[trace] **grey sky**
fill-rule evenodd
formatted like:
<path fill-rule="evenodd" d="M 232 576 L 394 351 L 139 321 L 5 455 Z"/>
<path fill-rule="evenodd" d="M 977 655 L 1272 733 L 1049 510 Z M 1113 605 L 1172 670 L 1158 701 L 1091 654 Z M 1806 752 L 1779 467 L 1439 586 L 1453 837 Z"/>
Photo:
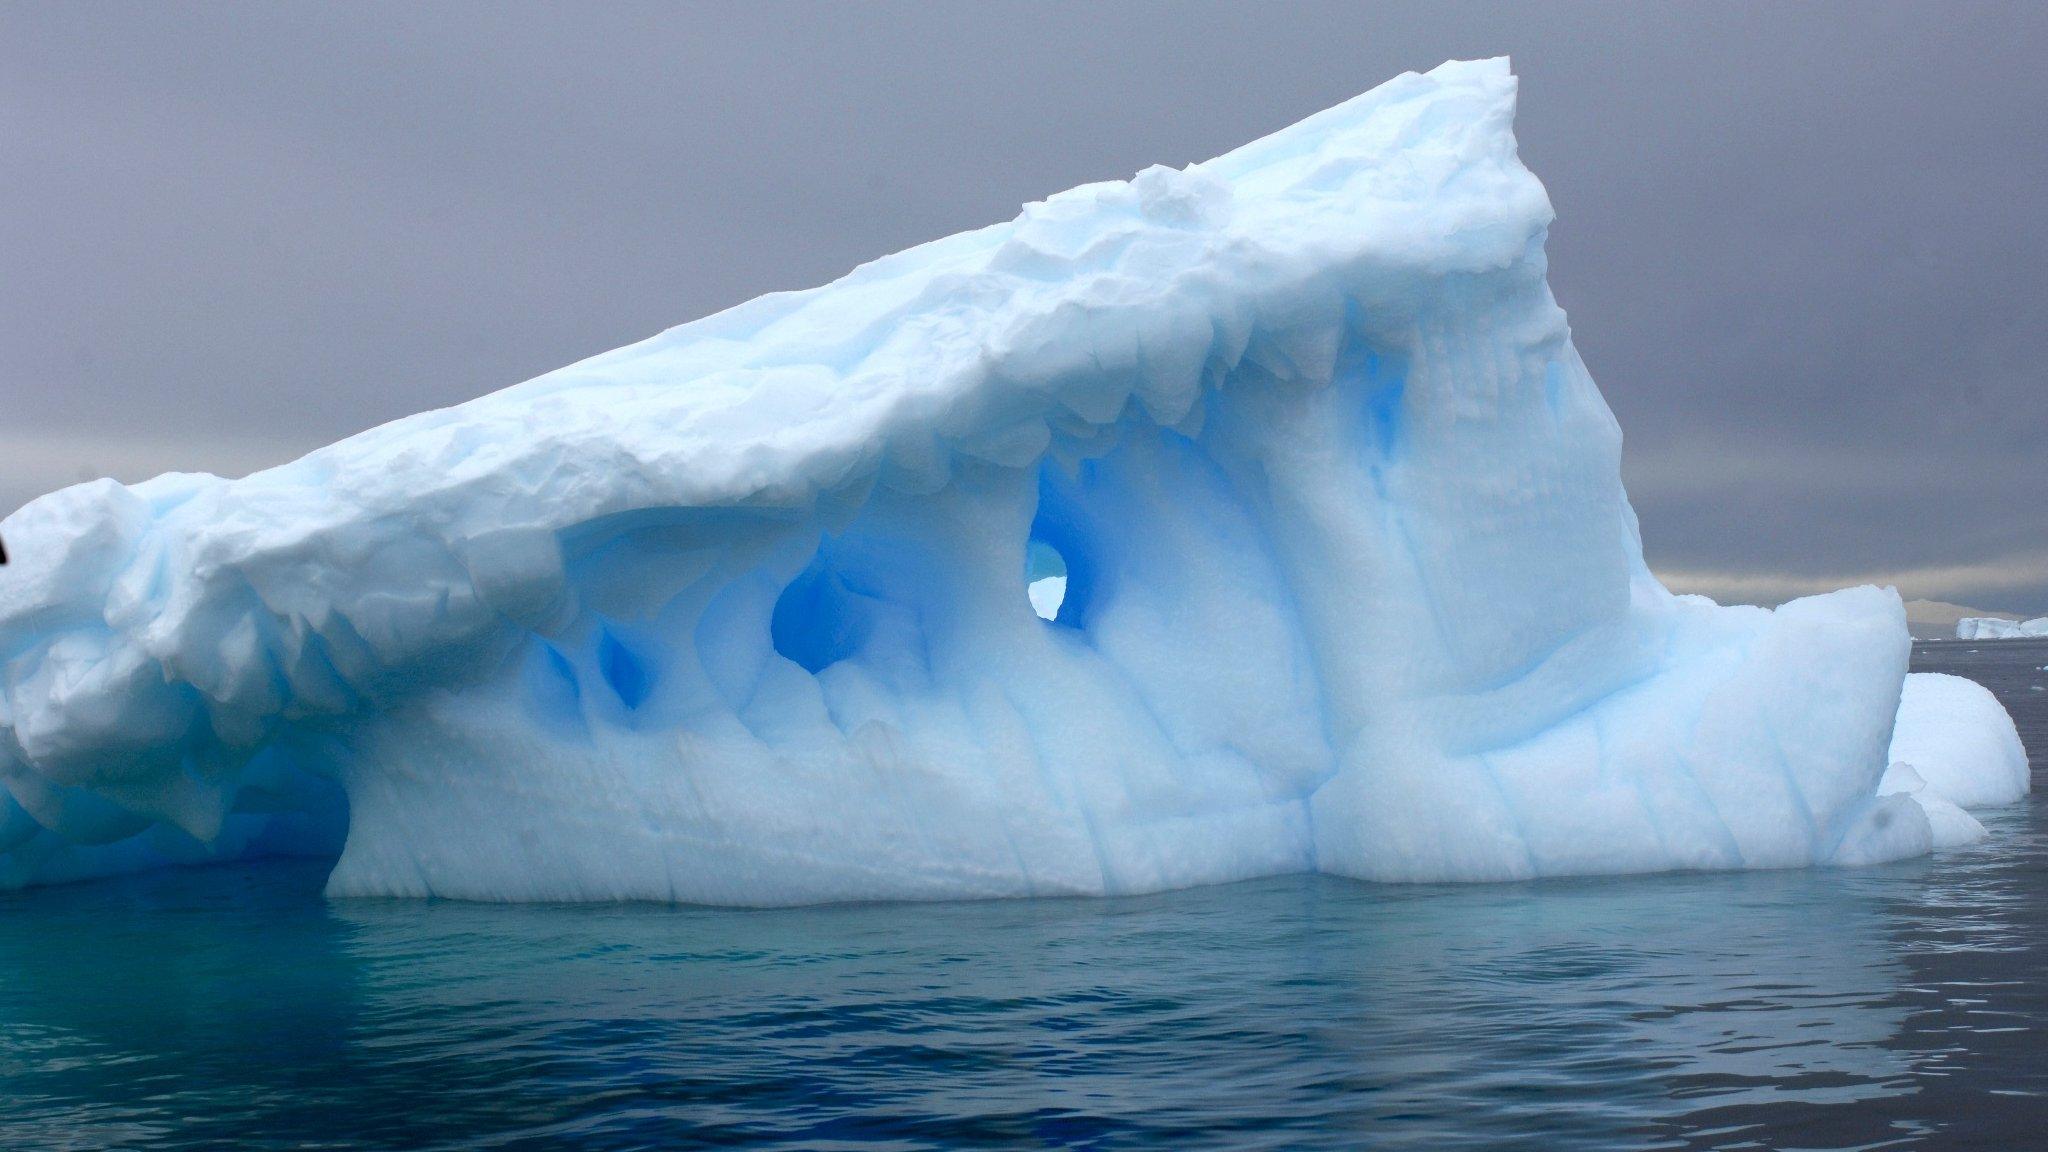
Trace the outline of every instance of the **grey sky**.
<path fill-rule="evenodd" d="M 1625 470 L 1654 565 L 1683 586 L 1766 601 L 1847 581 L 1895 579 L 1905 592 L 2018 612 L 2048 612 L 2048 403 L 2040 348 L 2048 321 L 2048 11 L 2033 5 L 1157 5 L 156 6 L 4 3 L 0 20 L 0 511 L 82 477 L 198 467 L 234 475 L 396 416 L 465 399 L 774 289 L 808 287 L 904 245 L 1013 216 L 1020 204 L 1077 183 L 1206 158 L 1406 71 L 1456 57 L 1512 54 L 1523 81 L 1522 151 L 1557 203 L 1551 275 L 1584 354 L 1629 436 Z"/>

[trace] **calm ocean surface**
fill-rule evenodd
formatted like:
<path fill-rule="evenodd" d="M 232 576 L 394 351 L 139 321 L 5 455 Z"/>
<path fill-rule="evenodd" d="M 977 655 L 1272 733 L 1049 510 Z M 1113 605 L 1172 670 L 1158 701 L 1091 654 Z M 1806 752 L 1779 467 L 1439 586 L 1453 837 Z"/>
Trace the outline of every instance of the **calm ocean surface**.
<path fill-rule="evenodd" d="M 2048 801 L 1994 813 L 1988 843 L 1938 858 L 1872 869 L 1418 888 L 1294 878 L 1140 898 L 746 912 L 646 906 L 528 907 L 321 899 L 322 868 L 291 864 L 208 869 L 0 896 L 0 1149 L 939 1148 L 2048 1148 Z M 2048 762 L 2048 642 L 1918 645 L 1915 670 L 1955 671 L 1991 685 L 2019 719 L 2038 777 Z"/>

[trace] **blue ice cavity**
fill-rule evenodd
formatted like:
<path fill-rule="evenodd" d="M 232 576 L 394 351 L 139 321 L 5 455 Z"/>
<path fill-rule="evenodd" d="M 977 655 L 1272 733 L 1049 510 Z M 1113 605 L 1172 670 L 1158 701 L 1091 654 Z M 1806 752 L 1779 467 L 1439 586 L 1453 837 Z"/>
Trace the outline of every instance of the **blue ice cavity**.
<path fill-rule="evenodd" d="M 1412 73 L 1213 161 L 1080 187 L 1027 206 L 1015 220 L 880 259 L 823 288 L 766 297 L 460 406 L 397 421 L 244 480 L 173 474 L 130 487 L 103 480 L 44 496 L 4 522 L 16 562 L 0 574 L 0 881 L 15 886 L 174 861 L 340 849 L 331 891 L 516 900 L 638 898 L 734 903 L 1145 891 L 1311 869 L 1388 881 L 1879 861 L 1967 838 L 1975 824 L 1949 797 L 2011 798 L 2011 746 L 1959 736 L 2010 724 L 1986 694 L 1906 692 L 1917 770 L 1886 776 L 1909 646 L 1894 593 L 1865 587 L 1762 611 L 1671 595 L 1649 574 L 1619 476 L 1621 437 L 1545 284 L 1546 193 L 1515 156 L 1515 82 L 1503 60 Z M 1050 552 L 1066 582 L 1049 622 L 1026 595 Z"/>

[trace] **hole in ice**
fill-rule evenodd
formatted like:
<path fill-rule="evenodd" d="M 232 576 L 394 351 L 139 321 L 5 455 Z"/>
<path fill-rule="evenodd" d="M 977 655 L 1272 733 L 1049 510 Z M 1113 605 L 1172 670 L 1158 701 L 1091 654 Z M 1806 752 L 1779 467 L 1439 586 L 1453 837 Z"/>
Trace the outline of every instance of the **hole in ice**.
<path fill-rule="evenodd" d="M 1042 619 L 1049 621 L 1056 620 L 1061 606 L 1066 597 L 1068 578 L 1067 564 L 1058 550 L 1042 540 L 1031 540 L 1027 546 L 1025 573 L 1028 598 L 1035 613 Z"/>
<path fill-rule="evenodd" d="M 1102 590 L 1102 572 L 1097 538 L 1099 529 L 1081 505 L 1079 486 L 1086 481 L 1066 477 L 1049 467 L 1041 470 L 1038 507 L 1027 537 L 1025 583 L 1036 614 L 1060 626 L 1086 632 L 1093 606 Z"/>

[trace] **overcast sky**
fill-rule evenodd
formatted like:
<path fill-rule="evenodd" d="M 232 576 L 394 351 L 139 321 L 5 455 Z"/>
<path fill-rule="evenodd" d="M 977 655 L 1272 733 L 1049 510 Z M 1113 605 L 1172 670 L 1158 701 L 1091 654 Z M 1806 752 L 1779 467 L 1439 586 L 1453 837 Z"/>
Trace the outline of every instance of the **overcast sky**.
<path fill-rule="evenodd" d="M 1626 475 L 1654 565 L 1678 586 L 1762 601 L 1869 579 L 1992 609 L 2048 613 L 2048 66 L 2048 8 L 2038 5 L 1115 5 L 140 5 L 0 3 L 0 512 L 76 479 L 186 468 L 240 474 L 390 418 L 472 397 L 771 290 L 807 287 L 912 243 L 1014 216 L 1020 204 L 1078 183 L 1204 159 L 1412 69 L 1454 58 L 1510 54 L 1522 79 L 1521 150 L 1556 202 L 1551 278 L 1581 349 L 1627 433 Z"/>

